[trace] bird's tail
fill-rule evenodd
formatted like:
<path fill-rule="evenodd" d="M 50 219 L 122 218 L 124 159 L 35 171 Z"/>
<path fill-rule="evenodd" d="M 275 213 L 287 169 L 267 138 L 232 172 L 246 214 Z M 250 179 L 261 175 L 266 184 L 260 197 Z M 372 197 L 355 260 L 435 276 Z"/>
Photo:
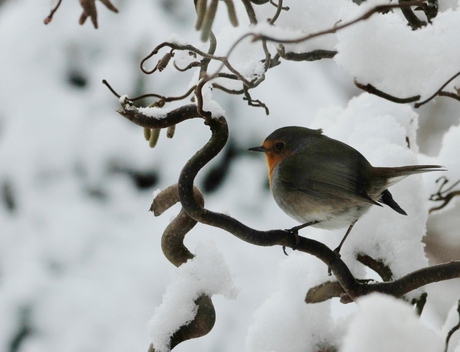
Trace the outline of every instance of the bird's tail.
<path fill-rule="evenodd" d="M 446 171 L 445 167 L 438 165 L 410 165 L 412 166 L 392 167 L 375 167 L 374 170 L 376 174 L 388 177 L 390 178 L 395 177 L 402 177 L 407 176 L 413 174 L 428 172 L 435 171 Z"/>
<path fill-rule="evenodd" d="M 402 179 L 410 175 L 415 174 L 427 172 L 438 171 L 446 171 L 445 167 L 438 165 L 410 165 L 412 166 L 392 167 L 374 167 L 373 170 L 374 175 L 377 176 L 388 179 L 388 186 L 389 186 L 398 182 Z"/>

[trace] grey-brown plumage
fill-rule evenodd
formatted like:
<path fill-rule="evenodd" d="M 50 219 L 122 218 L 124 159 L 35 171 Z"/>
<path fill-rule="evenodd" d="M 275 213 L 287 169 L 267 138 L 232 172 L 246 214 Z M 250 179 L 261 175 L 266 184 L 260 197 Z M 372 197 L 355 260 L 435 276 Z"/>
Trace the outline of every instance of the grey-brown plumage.
<path fill-rule="evenodd" d="M 322 131 L 293 126 L 278 129 L 268 136 L 261 146 L 249 149 L 266 153 L 271 191 L 276 202 L 284 212 L 301 223 L 309 223 L 313 226 L 330 229 L 349 227 L 348 234 L 355 222 L 373 205 L 385 204 L 400 214 L 407 215 L 405 211 L 398 205 L 387 188 L 409 175 L 426 172 L 445 170 L 439 165 L 419 165 L 396 167 L 373 167 L 360 152 L 346 144 L 323 135 Z"/>

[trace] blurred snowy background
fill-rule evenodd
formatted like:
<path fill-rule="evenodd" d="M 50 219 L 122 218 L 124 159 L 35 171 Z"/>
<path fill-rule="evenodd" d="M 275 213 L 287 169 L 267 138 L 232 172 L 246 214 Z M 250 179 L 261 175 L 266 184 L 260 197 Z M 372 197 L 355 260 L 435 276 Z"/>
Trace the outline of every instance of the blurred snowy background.
<path fill-rule="evenodd" d="M 42 23 L 54 3 L 34 0 L 5 0 L 0 5 L 0 352 L 146 351 L 151 341 L 148 325 L 168 287 L 176 278 L 177 269 L 164 258 L 160 246 L 161 233 L 178 210 L 178 206 L 157 219 L 148 211 L 154 191 L 174 184 L 185 161 L 209 139 L 209 129 L 196 119 L 178 125 L 172 141 L 161 136 L 157 148 L 149 149 L 141 129 L 117 115 L 118 101 L 101 82 L 104 78 L 121 94 L 135 95 L 152 92 L 175 96 L 184 93 L 193 73 L 180 74 L 169 68 L 157 76 L 143 76 L 139 69 L 139 61 L 173 33 L 198 46 L 200 34 L 194 31 L 195 11 L 191 0 L 113 0 L 120 13 L 111 13 L 98 3 L 99 29 L 95 30 L 89 21 L 83 27 L 77 24 L 81 9 L 77 1 L 64 1 L 49 26 Z M 335 59 L 316 62 L 285 62 L 268 72 L 266 79 L 251 95 L 269 105 L 269 116 L 260 108 L 248 107 L 241 97 L 215 92 L 213 97 L 225 111 L 232 137 L 223 153 L 199 174 L 198 186 L 205 191 L 207 208 L 228 213 L 250 226 L 260 229 L 289 228 L 296 224 L 277 208 L 269 193 L 264 159 L 245 150 L 260 143 L 273 129 L 290 124 L 324 129 L 326 135 L 343 140 L 361 151 L 374 165 L 385 166 L 418 163 L 439 163 L 448 167 L 452 182 L 460 178 L 459 150 L 460 140 L 458 101 L 441 97 L 415 111 L 410 105 L 398 105 L 361 93 L 353 84 L 353 76 L 400 96 L 429 95 L 459 69 L 460 49 L 458 45 L 460 12 L 456 1 L 443 1 L 433 29 L 421 31 L 416 40 L 405 32 L 403 16 L 394 16 L 386 23 L 384 15 L 343 32 L 321 44 L 340 53 Z M 260 248 L 246 244 L 222 231 L 199 224 L 185 239 L 192 253 L 202 241 L 223 254 L 238 294 L 232 301 L 220 296 L 213 297 L 217 314 L 216 325 L 208 336 L 178 345 L 176 351 L 315 351 L 320 346 L 339 345 L 344 337 L 344 351 L 369 350 L 369 345 L 356 347 L 354 333 L 378 314 L 397 312 L 386 321 L 400 323 L 407 314 L 399 311 L 399 302 L 372 296 L 383 308 L 367 317 L 363 312 L 347 333 L 348 320 L 355 316 L 356 304 L 342 305 L 337 300 L 309 306 L 302 301 L 308 288 L 327 280 L 327 268 L 316 259 L 301 253 L 283 254 L 281 248 Z M 356 225 L 342 256 L 358 276 L 370 275 L 352 257 L 355 248 L 390 259 L 397 277 L 428 264 L 421 239 L 425 231 L 429 195 L 437 190 L 435 174 L 411 178 L 392 188 L 393 196 L 410 215 L 404 218 L 387 209 L 374 209 Z M 428 351 L 441 344 L 445 331 L 457 323 L 453 314 L 443 331 L 447 313 L 460 297 L 460 285 L 456 280 L 428 286 L 428 304 L 421 319 L 407 323 L 430 341 L 404 350 Z M 332 26 L 339 19 L 353 19 L 361 13 L 359 7 L 348 1 L 284 1 L 292 10 L 278 23 L 307 33 Z M 427 251 L 432 263 L 458 258 L 459 204 L 454 200 L 452 206 L 428 219 Z M 231 28 L 223 11 L 219 11 L 216 32 L 224 48 L 241 33 Z M 308 229 L 301 232 L 335 247 L 344 233 Z M 246 18 L 240 13 L 239 19 L 244 28 Z M 412 143 L 410 151 L 406 146 L 406 135 Z M 386 340 L 392 337 L 377 329 Z"/>

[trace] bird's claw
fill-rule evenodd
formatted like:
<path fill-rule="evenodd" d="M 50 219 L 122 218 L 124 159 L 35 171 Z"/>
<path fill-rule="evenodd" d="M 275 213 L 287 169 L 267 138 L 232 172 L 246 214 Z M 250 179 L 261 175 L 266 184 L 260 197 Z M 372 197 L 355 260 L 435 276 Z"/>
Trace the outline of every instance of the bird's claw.
<path fill-rule="evenodd" d="M 333 251 L 336 256 L 336 260 L 340 259 L 341 257 L 340 251 L 341 247 L 340 246 L 338 247 Z M 329 266 L 328 271 L 328 276 L 331 276 L 332 274 L 331 268 Z"/>
<path fill-rule="evenodd" d="M 299 247 L 300 242 L 300 238 L 298 234 L 298 229 L 297 227 L 293 227 L 293 228 L 284 230 L 286 231 L 291 234 L 292 234 L 294 238 L 293 242 L 291 246 L 292 249 L 295 250 Z M 283 246 L 283 251 L 286 256 L 288 255 L 286 251 L 286 246 Z"/>

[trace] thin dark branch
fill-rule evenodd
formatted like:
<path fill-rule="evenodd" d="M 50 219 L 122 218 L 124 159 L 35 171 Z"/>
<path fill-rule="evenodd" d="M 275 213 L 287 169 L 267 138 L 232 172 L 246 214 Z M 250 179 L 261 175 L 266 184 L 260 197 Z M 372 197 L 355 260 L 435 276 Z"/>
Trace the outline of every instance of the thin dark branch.
<path fill-rule="evenodd" d="M 266 104 L 261 101 L 257 99 L 256 100 L 252 99 L 252 98 L 247 87 L 243 87 L 244 96 L 243 100 L 245 100 L 247 101 L 249 106 L 257 107 L 261 107 L 264 109 L 267 116 L 269 115 L 269 110 Z"/>
<path fill-rule="evenodd" d="M 273 42 L 287 44 L 294 44 L 306 41 L 323 35 L 336 33 L 338 31 L 362 21 L 366 20 L 376 13 L 383 12 L 396 8 L 403 8 L 413 6 L 417 6 L 423 4 L 423 1 L 410 1 L 403 4 L 395 4 L 379 5 L 372 8 L 359 17 L 355 19 L 345 23 L 337 25 L 329 29 L 310 34 L 296 39 L 279 39 L 261 34 L 257 35 L 254 35 L 254 40 L 267 40 Z"/>
<path fill-rule="evenodd" d="M 173 65 L 178 71 L 183 72 L 187 71 L 192 68 L 201 66 L 203 62 L 197 61 L 192 62 L 185 67 L 183 68 L 179 68 L 181 67 L 177 66 L 176 62 L 174 60 Z"/>
<path fill-rule="evenodd" d="M 372 292 L 378 292 L 390 294 L 396 297 L 400 297 L 405 294 L 413 290 L 431 283 L 447 280 L 455 278 L 460 278 L 460 261 L 452 261 L 450 262 L 423 268 L 408 274 L 401 278 L 391 282 L 370 284 L 368 288 L 364 289 L 364 291 L 368 291 L 365 294 Z"/>
<path fill-rule="evenodd" d="M 439 210 L 443 208 L 455 197 L 460 195 L 460 190 L 454 191 L 450 191 L 460 183 L 460 180 L 457 181 L 445 190 L 444 187 L 450 181 L 444 176 L 443 176 L 436 180 L 436 184 L 437 182 L 442 181 L 440 186 L 437 192 L 431 195 L 429 199 L 432 201 L 444 201 L 440 206 L 434 207 L 429 210 L 429 213 Z"/>
<path fill-rule="evenodd" d="M 283 0 L 278 0 L 278 4 L 276 4 L 271 0 L 269 2 L 277 8 L 277 10 L 275 14 L 272 19 L 269 19 L 269 23 L 273 25 L 281 14 L 282 10 L 288 11 L 289 9 L 289 7 L 283 7 Z"/>
<path fill-rule="evenodd" d="M 425 292 L 423 292 L 420 296 L 419 298 L 414 298 L 411 303 L 414 305 L 415 305 L 415 309 L 418 316 L 421 316 L 422 313 L 427 301 L 427 296 L 429 295 Z"/>
<path fill-rule="evenodd" d="M 153 93 L 144 94 L 133 98 L 130 98 L 129 101 L 131 102 L 151 97 L 157 98 L 162 102 L 159 104 L 163 105 L 167 102 L 182 100 L 188 97 L 196 88 L 196 86 L 191 86 L 187 92 L 180 96 L 172 97 L 167 97 Z M 120 99 L 121 95 L 117 93 L 105 79 L 101 82 L 107 86 L 110 91 L 117 97 Z M 157 104 L 158 106 L 158 101 Z"/>
<path fill-rule="evenodd" d="M 236 90 L 227 88 L 219 84 L 215 83 L 213 83 L 213 88 L 221 90 L 225 92 L 226 93 L 234 95 L 240 95 L 244 93 L 244 89 L 242 89 Z"/>
<path fill-rule="evenodd" d="M 303 53 L 287 52 L 286 54 L 284 46 L 280 45 L 280 49 L 278 50 L 278 54 L 284 59 L 291 61 L 315 61 L 323 59 L 332 59 L 337 53 L 337 51 L 325 50 L 320 49 L 307 52 Z"/>
<path fill-rule="evenodd" d="M 198 84 L 196 90 L 195 89 L 195 94 L 197 105 L 197 111 L 200 116 L 205 118 L 205 123 L 208 124 L 210 119 L 212 118 L 212 116 L 211 112 L 205 111 L 204 112 L 203 107 L 204 99 L 202 93 L 203 86 L 208 82 L 208 80 L 203 78 Z"/>
<path fill-rule="evenodd" d="M 217 47 L 217 40 L 213 32 L 211 31 L 209 35 L 209 43 L 208 52 L 207 50 L 208 55 L 214 55 Z M 207 72 L 209 63 L 211 62 L 211 58 L 203 58 L 202 63 L 200 70 L 200 76 L 204 75 Z"/>
<path fill-rule="evenodd" d="M 50 14 L 44 19 L 44 23 L 45 25 L 49 24 L 52 20 L 55 13 L 57 11 L 61 4 L 62 0 L 59 0 L 55 7 L 51 10 Z"/>
<path fill-rule="evenodd" d="M 460 301 L 459 299 L 457 309 L 457 313 L 459 316 L 459 323 L 452 328 L 448 333 L 446 337 L 445 345 L 445 349 L 444 352 L 446 352 L 448 351 L 449 343 L 451 337 L 456 331 L 460 329 Z"/>
<path fill-rule="evenodd" d="M 153 49 L 151 53 L 141 60 L 140 67 L 141 71 L 145 74 L 151 74 L 155 72 L 157 68 L 150 70 L 145 69 L 144 66 L 145 62 L 158 53 L 161 48 L 165 47 L 169 47 L 174 50 L 188 50 L 193 52 L 205 58 L 213 59 L 217 60 L 218 58 L 203 51 L 190 44 L 182 44 L 171 42 L 163 42 Z"/>
<path fill-rule="evenodd" d="M 460 95 L 459 97 L 458 93 L 447 92 L 445 91 L 440 91 L 438 95 L 441 96 L 449 97 L 458 101 L 460 101 Z"/>
<path fill-rule="evenodd" d="M 377 89 L 373 85 L 369 84 L 365 85 L 360 83 L 355 79 L 354 84 L 359 88 L 369 93 L 380 97 L 393 102 L 401 104 L 410 103 L 414 102 L 420 99 L 420 95 L 410 97 L 406 98 L 400 98 L 396 97 Z"/>
<path fill-rule="evenodd" d="M 425 104 L 434 98 L 451 82 L 460 75 L 460 71 L 459 71 L 442 85 L 434 94 L 427 99 L 421 102 L 414 104 L 414 107 L 417 108 Z"/>
<path fill-rule="evenodd" d="M 239 44 L 242 41 L 248 37 L 255 34 L 250 33 L 245 35 L 244 35 L 235 42 L 229 50 L 226 56 L 216 56 L 202 51 L 190 44 L 181 44 L 168 42 L 164 42 L 159 45 L 148 55 L 141 61 L 140 68 L 143 73 L 148 74 L 152 74 L 157 70 L 157 66 L 151 70 L 144 69 L 145 62 L 158 53 L 161 48 L 166 47 L 176 50 L 189 50 L 206 59 L 213 60 L 221 62 L 221 64 L 214 74 L 208 75 L 202 70 L 202 79 L 206 81 L 205 83 L 215 78 L 221 71 L 225 67 L 231 72 L 238 77 L 239 80 L 245 85 L 251 87 L 255 87 L 263 80 L 260 78 L 253 81 L 249 81 L 237 70 L 229 63 L 228 57 Z"/>
<path fill-rule="evenodd" d="M 118 94 L 104 78 L 102 81 L 102 82 L 105 86 L 106 85 L 113 95 L 114 95 L 118 98 L 119 98 L 122 96 Z"/>

